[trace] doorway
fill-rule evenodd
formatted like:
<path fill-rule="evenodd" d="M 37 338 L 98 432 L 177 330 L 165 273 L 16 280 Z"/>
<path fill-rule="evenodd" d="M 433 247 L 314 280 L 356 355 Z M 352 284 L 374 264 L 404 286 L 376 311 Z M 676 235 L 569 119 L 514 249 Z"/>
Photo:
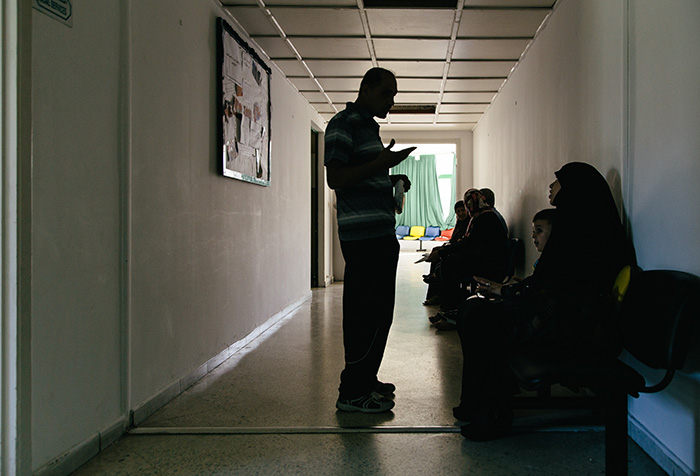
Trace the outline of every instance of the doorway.
<path fill-rule="evenodd" d="M 319 170 L 320 166 L 319 147 L 319 132 L 311 128 L 311 134 L 310 138 L 311 142 L 311 222 L 311 284 L 311 288 L 320 286 L 319 277 L 319 201 L 319 191 L 322 184 L 319 184 L 319 179 L 322 175 Z"/>

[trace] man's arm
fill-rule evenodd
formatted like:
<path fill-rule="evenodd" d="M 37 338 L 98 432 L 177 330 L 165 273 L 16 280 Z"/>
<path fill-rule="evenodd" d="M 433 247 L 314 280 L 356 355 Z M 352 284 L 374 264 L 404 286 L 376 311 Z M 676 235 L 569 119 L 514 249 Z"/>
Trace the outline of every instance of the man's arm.
<path fill-rule="evenodd" d="M 336 189 L 351 186 L 360 182 L 380 171 L 389 169 L 397 165 L 408 157 L 408 155 L 417 147 L 411 147 L 398 151 L 390 151 L 396 142 L 392 139 L 389 145 L 380 152 L 376 159 L 369 162 L 353 166 L 348 166 L 337 160 L 332 160 L 326 165 L 328 186 L 332 189 Z"/>

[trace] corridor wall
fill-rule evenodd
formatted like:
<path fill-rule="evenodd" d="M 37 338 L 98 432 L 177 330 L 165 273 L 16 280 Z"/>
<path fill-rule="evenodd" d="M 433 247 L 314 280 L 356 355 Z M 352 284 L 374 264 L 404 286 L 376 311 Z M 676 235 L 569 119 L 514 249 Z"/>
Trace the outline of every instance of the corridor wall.
<path fill-rule="evenodd" d="M 33 138 L 34 197 L 32 356 L 32 466 L 38 474 L 65 474 L 122 434 L 134 411 L 146 414 L 218 364 L 232 346 L 310 297 L 310 128 L 324 122 L 272 64 L 272 162 L 269 188 L 226 178 L 218 173 L 215 18 L 225 15 L 235 27 L 235 21 L 212 0 L 141 0 L 137 2 L 97 0 L 75 4 L 71 28 L 36 11 L 33 15 Z"/>
<path fill-rule="evenodd" d="M 474 175 L 477 182 L 493 183 L 516 236 L 527 236 L 531 215 L 547 205 L 547 185 L 555 179 L 553 173 L 570 160 L 593 163 L 609 181 L 622 213 L 628 218 L 640 265 L 645 269 L 670 268 L 700 274 L 700 228 L 696 218 L 700 213 L 700 189 L 695 185 L 700 177 L 700 84 L 696 78 L 700 67 L 700 51 L 685 46 L 700 44 L 700 34 L 695 26 L 700 18 L 700 3 L 693 1 L 656 2 L 652 0 L 593 0 L 585 2 L 560 0 L 546 24 L 474 131 Z M 687 368 L 663 393 L 630 399 L 630 435 L 670 474 L 697 474 L 700 470 L 700 378 L 698 361 L 699 347 L 694 348 Z M 591 238 L 605 247 L 605 232 L 591 223 Z M 534 249 L 528 249 L 526 263 L 531 264 L 536 257 Z"/>

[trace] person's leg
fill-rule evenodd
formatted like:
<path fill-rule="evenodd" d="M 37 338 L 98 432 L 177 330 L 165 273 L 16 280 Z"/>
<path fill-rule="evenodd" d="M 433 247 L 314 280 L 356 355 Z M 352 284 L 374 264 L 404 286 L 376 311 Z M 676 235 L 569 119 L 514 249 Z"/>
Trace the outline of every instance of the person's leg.
<path fill-rule="evenodd" d="M 344 257 L 346 261 L 343 298 L 343 339 L 345 351 L 345 368 L 341 374 L 340 395 L 341 400 L 353 399 L 369 394 L 374 391 L 377 385 L 377 375 L 383 356 L 393 317 L 395 294 L 396 272 L 398 261 L 399 245 L 394 236 L 385 238 L 341 243 Z"/>
<path fill-rule="evenodd" d="M 470 298 L 460 307 L 457 326 L 462 348 L 463 362 L 462 391 L 460 405 L 454 409 L 454 415 L 458 420 L 474 422 L 463 434 L 473 439 L 488 439 L 499 436 L 509 429 L 512 413 L 509 407 L 509 401 L 514 392 L 513 381 L 507 366 L 506 359 L 510 343 L 510 330 L 509 317 L 504 310 L 502 303 L 493 303 L 480 298 Z"/>

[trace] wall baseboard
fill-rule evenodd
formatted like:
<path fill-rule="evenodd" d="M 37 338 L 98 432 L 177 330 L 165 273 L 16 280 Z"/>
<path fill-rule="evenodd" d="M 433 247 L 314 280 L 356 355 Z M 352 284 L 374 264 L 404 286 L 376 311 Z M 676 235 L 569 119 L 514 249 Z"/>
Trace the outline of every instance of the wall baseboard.
<path fill-rule="evenodd" d="M 64 476 L 70 474 L 79 468 L 95 456 L 104 449 L 113 443 L 127 431 L 127 420 L 125 418 L 119 420 L 102 431 L 76 446 L 57 458 L 32 472 L 34 476 Z"/>
<path fill-rule="evenodd" d="M 628 420 L 629 436 L 665 471 L 672 476 L 698 476 L 698 473 L 689 468 L 681 461 L 662 443 L 656 438 L 637 420 L 633 417 L 629 415 Z"/>
<path fill-rule="evenodd" d="M 311 297 L 311 291 L 299 300 L 291 304 L 273 316 L 264 323 L 256 328 L 249 334 L 213 357 L 196 369 L 178 380 L 131 412 L 130 421 L 130 427 L 137 426 L 170 401 L 181 394 L 210 372 L 226 361 L 233 357 L 252 342 L 268 331 L 274 333 L 287 318 L 291 317 L 294 311 Z"/>
<path fill-rule="evenodd" d="M 294 311 L 311 297 L 311 291 L 301 299 L 287 307 L 273 316 L 242 339 L 233 344 L 144 403 L 136 409 L 130 412 L 129 418 L 123 418 L 105 429 L 72 448 L 62 455 L 33 472 L 33 476 L 66 476 L 78 469 L 127 432 L 129 428 L 137 425 L 182 393 L 224 362 L 233 357 L 241 358 L 245 352 L 239 352 L 269 330 L 271 335 L 288 319 L 292 317 Z"/>

